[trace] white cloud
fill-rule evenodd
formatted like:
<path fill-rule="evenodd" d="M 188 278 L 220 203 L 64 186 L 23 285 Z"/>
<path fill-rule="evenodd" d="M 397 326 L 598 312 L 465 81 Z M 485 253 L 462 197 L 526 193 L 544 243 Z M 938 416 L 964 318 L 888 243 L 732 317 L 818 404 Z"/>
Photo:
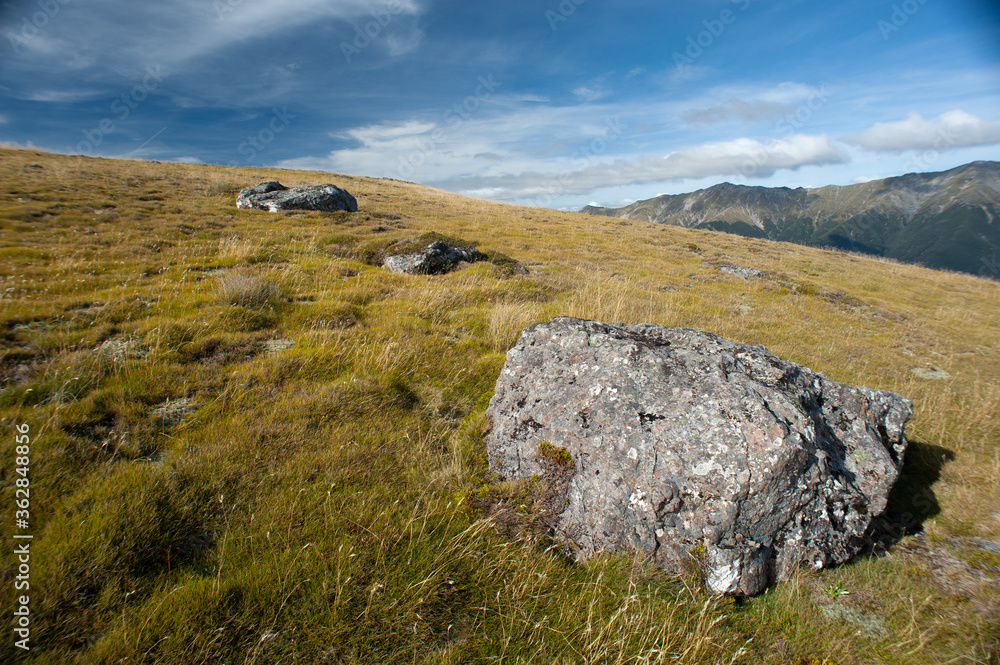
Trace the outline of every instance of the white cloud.
<path fill-rule="evenodd" d="M 731 99 L 724 103 L 707 108 L 693 109 L 684 112 L 681 117 L 685 123 L 699 125 L 721 123 L 733 119 L 745 120 L 750 122 L 775 118 L 794 110 L 794 105 L 761 100 L 754 100 L 748 101 L 737 99 Z"/>
<path fill-rule="evenodd" d="M 399 31 L 389 35 L 386 38 L 386 43 L 388 47 L 389 55 L 395 57 L 404 55 L 416 50 L 421 44 L 425 35 L 423 31 L 415 26 L 407 31 Z"/>
<path fill-rule="evenodd" d="M 859 134 L 841 137 L 844 142 L 873 151 L 899 153 L 909 150 L 928 149 L 942 150 L 970 146 L 982 146 L 1000 143 L 1000 122 L 985 121 L 962 110 L 952 110 L 928 121 L 916 112 L 912 112 L 903 120 L 876 124 Z"/>
<path fill-rule="evenodd" d="M 543 104 L 540 99 L 525 100 L 523 95 L 508 96 L 496 93 L 482 99 L 475 111 L 458 113 L 453 110 L 463 99 L 443 100 L 440 113 L 435 117 L 392 123 L 367 125 L 329 134 L 334 139 L 351 141 L 354 145 L 331 151 L 324 156 L 299 158 L 280 162 L 280 167 L 328 170 L 343 173 L 414 180 L 424 183 L 436 182 L 468 174 L 488 175 L 500 172 L 528 170 L 540 160 L 570 161 L 569 152 L 607 130 L 599 119 L 612 112 L 602 113 L 589 106 L 555 107 Z M 532 154 L 531 146 L 564 143 L 555 156 Z"/>
<path fill-rule="evenodd" d="M 376 125 L 365 126 L 348 130 L 343 136 L 352 138 L 358 141 L 365 147 L 380 145 L 390 148 L 403 149 L 414 136 L 425 134 L 435 128 L 435 123 L 408 121 L 400 124 Z"/>
<path fill-rule="evenodd" d="M 94 98 L 101 93 L 96 90 L 64 90 L 40 89 L 35 91 L 31 91 L 18 98 L 29 101 L 64 103 L 71 103 Z"/>
<path fill-rule="evenodd" d="M 370 12 L 379 10 L 368 0 L 288 0 L 278 3 L 267 0 L 173 0 L 169 2 L 143 2 L 123 3 L 118 0 L 92 0 L 84 5 L 66 4 L 51 21 L 44 34 L 25 43 L 38 57 L 33 61 L 47 70 L 55 62 L 62 70 L 92 67 L 110 68 L 119 72 L 140 71 L 151 61 L 173 70 L 195 59 L 224 49 L 238 42 L 246 43 L 327 20 L 344 20 L 364 24 L 377 18 Z M 400 10 L 392 14 L 382 33 L 390 50 L 405 52 L 416 47 L 422 36 L 395 25 L 405 15 L 412 16 L 420 13 L 420 0 L 398 0 L 392 5 Z"/>
<path fill-rule="evenodd" d="M 849 157 L 841 150 L 832 145 L 827 136 L 794 135 L 765 144 L 749 138 L 705 144 L 675 151 L 663 157 L 647 156 L 597 164 L 573 171 L 558 173 L 523 172 L 516 175 L 452 178 L 440 184 L 444 187 L 475 196 L 505 199 L 526 199 L 567 195 L 584 195 L 601 188 L 718 176 L 735 176 L 768 177 L 779 170 L 794 170 L 804 166 L 837 164 L 849 161 Z"/>
<path fill-rule="evenodd" d="M 606 94 L 600 90 L 585 86 L 580 86 L 573 90 L 573 94 L 581 101 L 590 102 L 599 99 Z"/>
<path fill-rule="evenodd" d="M 443 100 L 440 115 L 399 122 L 364 125 L 329 134 L 338 144 L 348 140 L 348 144 L 323 154 L 282 161 L 277 166 L 411 180 L 477 196 L 525 202 L 551 196 L 567 202 L 607 188 L 723 177 L 766 178 L 778 171 L 794 170 L 804 166 L 848 163 L 849 157 L 824 135 L 795 135 L 775 140 L 740 138 L 722 141 L 712 139 L 714 132 L 673 129 L 652 131 L 643 128 L 663 126 L 663 118 L 675 118 L 692 104 L 667 99 L 641 106 L 630 102 L 576 104 L 561 106 L 525 101 L 522 96 L 493 94 L 464 119 L 450 111 L 462 99 Z M 764 91 L 745 91 L 745 99 L 762 99 Z M 614 198 L 636 197 L 635 190 L 615 192 Z M 653 145 L 661 145 L 659 155 L 649 155 Z M 801 85 L 795 95 L 807 94 L 809 89 Z M 787 95 L 789 85 L 780 91 Z"/>
<path fill-rule="evenodd" d="M 761 92 L 758 96 L 759 99 L 768 102 L 785 104 L 789 103 L 793 103 L 797 104 L 802 101 L 807 100 L 819 94 L 823 94 L 827 95 L 831 94 L 830 87 L 827 83 L 823 83 L 816 87 L 799 83 L 791 82 L 784 82 L 772 88 Z"/>
<path fill-rule="evenodd" d="M 795 111 L 804 103 L 808 104 L 811 111 L 817 110 L 834 93 L 827 83 L 814 86 L 791 82 L 784 82 L 767 89 L 756 89 L 752 87 L 731 85 L 719 87 L 711 90 L 702 98 L 693 103 L 699 104 L 683 111 L 680 116 L 685 123 L 692 125 L 705 125 L 723 123 L 732 120 L 752 122 L 777 119 Z"/>

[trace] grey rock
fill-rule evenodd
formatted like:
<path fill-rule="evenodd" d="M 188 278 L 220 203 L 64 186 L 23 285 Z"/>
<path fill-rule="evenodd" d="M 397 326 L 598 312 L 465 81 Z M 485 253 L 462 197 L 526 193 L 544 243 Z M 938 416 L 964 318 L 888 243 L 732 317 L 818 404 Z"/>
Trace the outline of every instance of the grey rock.
<path fill-rule="evenodd" d="M 563 317 L 527 328 L 509 353 L 486 414 L 493 425 L 487 439 L 489 469 L 502 478 L 547 477 L 544 442 L 566 450 L 572 458 L 572 475 L 558 504 L 565 507 L 552 521 L 553 536 L 579 561 L 603 551 L 639 550 L 650 554 L 660 568 L 680 572 L 695 558 L 704 568 L 709 589 L 720 594 L 753 595 L 773 581 L 787 579 L 801 564 L 817 568 L 845 562 L 862 549 L 870 521 L 885 509 L 890 491 L 901 468 L 906 445 L 904 427 L 912 412 L 911 402 L 894 393 L 839 384 L 798 365 L 773 356 L 762 347 L 737 344 L 705 332 L 650 325 L 616 325 Z"/>
<path fill-rule="evenodd" d="M 192 400 L 188 398 L 179 398 L 177 399 L 169 399 L 152 409 L 150 413 L 156 421 L 165 426 L 171 427 L 180 423 L 194 410 Z"/>
<path fill-rule="evenodd" d="M 760 277 L 764 274 L 759 270 L 752 268 L 743 267 L 732 265 L 719 265 L 720 270 L 729 274 L 746 279 Z"/>
<path fill-rule="evenodd" d="M 485 258 L 475 247 L 453 247 L 442 241 L 436 241 L 428 244 L 422 251 L 388 256 L 383 261 L 383 265 L 391 271 L 396 273 L 415 274 L 439 274 L 447 272 L 453 269 L 461 262 L 476 262 Z"/>
<path fill-rule="evenodd" d="M 887 636 L 889 632 L 884 619 L 875 613 L 856 609 L 847 605 L 834 603 L 827 605 L 822 605 L 820 609 L 824 616 L 833 621 L 842 621 L 854 625 L 871 638 L 875 639 Z"/>
<path fill-rule="evenodd" d="M 331 184 L 287 188 L 274 180 L 243 189 L 239 194 L 237 200 L 237 207 L 243 209 L 249 208 L 265 210 L 272 212 L 287 210 L 345 211 L 356 212 L 358 208 L 356 198 L 346 191 Z"/>
<path fill-rule="evenodd" d="M 998 545 L 992 541 L 985 539 L 973 538 L 971 542 L 981 549 L 996 554 L 1000 554 L 1000 545 Z"/>
<path fill-rule="evenodd" d="M 918 377 L 927 380 L 941 380 L 950 378 L 952 376 L 947 372 L 937 367 L 931 368 L 922 367 L 920 368 L 912 368 L 911 372 Z"/>

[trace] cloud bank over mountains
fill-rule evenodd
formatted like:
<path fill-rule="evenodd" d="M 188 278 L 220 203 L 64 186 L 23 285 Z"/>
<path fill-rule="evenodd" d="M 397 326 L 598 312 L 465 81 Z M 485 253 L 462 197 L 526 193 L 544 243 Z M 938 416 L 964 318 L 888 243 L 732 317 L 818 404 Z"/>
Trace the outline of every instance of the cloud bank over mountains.
<path fill-rule="evenodd" d="M 955 109 L 942 114 L 935 119 L 925 120 L 918 112 L 911 112 L 904 120 L 878 123 L 858 134 L 843 137 L 842 141 L 873 151 L 898 153 L 910 150 L 933 149 L 939 150 L 956 147 L 987 146 L 1000 143 L 1000 121 L 993 122 L 981 119 L 962 110 Z"/>
<path fill-rule="evenodd" d="M 707 178 L 735 179 L 764 178 L 810 166 L 846 165 L 855 161 L 850 146 L 871 152 L 899 153 L 927 149 L 943 150 L 973 146 L 988 146 L 1000 142 L 1000 122 L 989 122 L 961 110 L 952 110 L 930 121 L 913 112 L 902 120 L 875 124 L 858 133 L 833 139 L 825 134 L 794 134 L 765 141 L 747 137 L 702 143 L 663 154 L 614 158 L 615 143 L 634 130 L 620 115 L 606 121 L 605 126 L 588 127 L 570 155 L 548 160 L 556 167 L 548 171 L 531 168 L 536 161 L 512 151 L 510 146 L 524 144 L 544 126 L 558 136 L 558 125 L 574 119 L 573 111 L 540 106 L 527 113 L 504 113 L 450 124 L 442 120 L 366 126 L 350 129 L 339 137 L 358 143 L 355 147 L 333 151 L 326 157 L 282 161 L 282 167 L 325 169 L 344 172 L 358 171 L 410 180 L 419 173 L 425 183 L 473 196 L 545 205 L 560 197 L 583 196 L 605 188 Z M 680 114 L 683 119 L 697 116 L 696 122 L 727 116 L 758 118 L 759 114 L 780 118 L 795 109 L 795 105 L 754 100 L 733 102 Z M 467 168 L 470 159 L 484 162 L 480 174 L 451 174 Z M 510 100 L 496 99 L 495 104 L 510 104 Z M 510 169 L 520 163 L 524 170 Z"/>

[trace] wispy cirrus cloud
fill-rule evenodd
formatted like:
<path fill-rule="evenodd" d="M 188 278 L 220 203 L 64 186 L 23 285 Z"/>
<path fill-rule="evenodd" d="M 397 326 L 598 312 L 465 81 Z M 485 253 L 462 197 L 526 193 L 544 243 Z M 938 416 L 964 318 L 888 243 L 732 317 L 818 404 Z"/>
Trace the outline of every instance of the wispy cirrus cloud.
<path fill-rule="evenodd" d="M 897 153 L 909 150 L 930 149 L 943 149 L 976 146 L 984 146 L 1000 143 L 1000 122 L 989 122 L 962 110 L 952 110 L 928 120 L 916 112 L 912 112 L 903 120 L 891 122 L 877 123 L 857 134 L 842 137 L 842 141 L 871 151 Z"/>
<path fill-rule="evenodd" d="M 748 101 L 736 99 L 731 99 L 724 103 L 706 108 L 692 109 L 684 112 L 681 117 L 684 122 L 695 125 L 704 125 L 721 123 L 735 119 L 747 121 L 756 121 L 774 118 L 795 109 L 795 105 L 761 100 L 754 100 Z"/>
<path fill-rule="evenodd" d="M 12 60 L 20 68 L 38 68 L 49 71 L 53 62 L 58 62 L 62 68 L 84 69 L 95 68 L 126 72 L 132 67 L 140 69 L 150 62 L 180 65 L 240 43 L 245 44 L 329 20 L 360 21 L 373 20 L 373 11 L 398 18 L 388 22 L 384 32 L 386 46 L 391 52 L 404 53 L 413 50 L 423 37 L 397 17 L 418 15 L 421 10 L 421 0 L 393 0 L 391 15 L 387 7 L 364 0 L 287 0 L 279 4 L 263 0 L 175 0 L 153 3 L 123 3 L 116 0 L 91 0 L 87 4 L 67 3 L 39 34 L 23 42 L 24 55 Z"/>
<path fill-rule="evenodd" d="M 710 91 L 700 105 L 686 109 L 679 115 L 685 123 L 695 126 L 719 124 L 731 121 L 753 122 L 771 121 L 794 111 L 803 102 L 816 96 L 819 91 L 816 87 L 794 82 L 784 82 L 762 90 L 729 86 Z"/>

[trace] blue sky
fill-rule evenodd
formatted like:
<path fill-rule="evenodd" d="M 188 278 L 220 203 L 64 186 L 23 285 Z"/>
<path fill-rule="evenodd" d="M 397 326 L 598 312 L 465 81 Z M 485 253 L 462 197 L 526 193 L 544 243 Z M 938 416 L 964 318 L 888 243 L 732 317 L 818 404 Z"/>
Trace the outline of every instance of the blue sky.
<path fill-rule="evenodd" d="M 155 3 L 118 0 L 34 0 L 2 4 L 0 19 L 0 141 L 88 155 L 322 170 L 409 180 L 481 197 L 548 207 L 577 208 L 590 203 L 618 205 L 664 193 L 683 193 L 722 182 L 789 187 L 844 184 L 915 171 L 941 171 L 974 160 L 1000 158 L 1000 3 L 969 0 L 687 0 L 545 0 L 480 3 L 452 0 L 161 0 Z"/>

